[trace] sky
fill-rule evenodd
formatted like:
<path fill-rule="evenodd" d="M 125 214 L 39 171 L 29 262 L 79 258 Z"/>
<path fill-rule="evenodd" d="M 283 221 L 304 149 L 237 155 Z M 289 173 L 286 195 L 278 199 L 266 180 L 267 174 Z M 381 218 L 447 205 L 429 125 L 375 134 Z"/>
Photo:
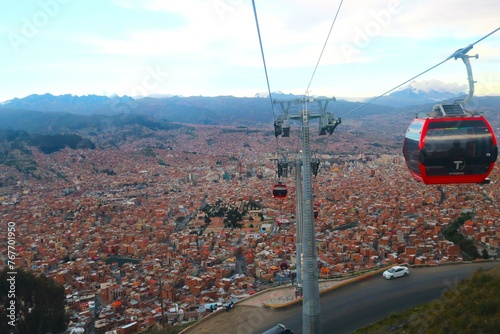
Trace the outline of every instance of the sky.
<path fill-rule="evenodd" d="M 252 4 L 250 0 L 25 0 L 0 2 L 0 45 L 2 64 L 0 68 L 0 102 L 33 94 L 113 95 L 138 97 L 167 95 L 210 96 L 231 95 L 241 97 L 251 97 L 268 91 Z M 271 91 L 351 99 L 378 96 L 443 61 L 455 51 L 477 41 L 499 27 L 500 2 L 496 0 L 307 0 L 255 0 Z M 475 81 L 475 95 L 500 95 L 500 30 L 475 45 L 468 55 L 479 54 L 479 59 L 470 59 Z M 466 69 L 462 61 L 452 59 L 417 78 L 411 84 L 420 89 L 437 89 L 468 92 Z M 332 27 L 337 10 L 338 16 Z"/>

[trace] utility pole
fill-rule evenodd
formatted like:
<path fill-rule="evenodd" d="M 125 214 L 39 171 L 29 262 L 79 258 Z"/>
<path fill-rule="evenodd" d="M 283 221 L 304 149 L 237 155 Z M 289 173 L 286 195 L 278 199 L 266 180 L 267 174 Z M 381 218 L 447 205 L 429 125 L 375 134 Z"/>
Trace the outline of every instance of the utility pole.
<path fill-rule="evenodd" d="M 303 329 L 302 333 L 307 334 L 321 334 L 321 326 L 319 296 L 319 273 L 317 265 L 317 256 L 315 240 L 315 232 L 313 206 L 312 186 L 311 173 L 312 175 L 310 144 L 309 120 L 319 118 L 319 134 L 323 135 L 327 133 L 332 134 L 334 130 L 341 122 L 340 118 L 335 120 L 332 113 L 326 111 L 328 102 L 336 98 L 328 98 L 312 99 L 305 96 L 302 100 L 298 99 L 286 101 L 273 101 L 273 103 L 279 103 L 283 111 L 283 115 L 278 116 L 274 124 L 276 136 L 281 135 L 285 138 L 289 136 L 290 119 L 301 121 L 302 153 L 302 186 L 300 206 L 300 214 L 297 218 L 302 220 L 302 254 L 297 253 L 297 258 L 301 257 L 301 261 L 303 302 L 302 311 Z M 292 115 L 290 111 L 292 103 L 298 104 L 302 104 L 302 111 Z M 317 102 L 320 111 L 315 113 L 309 111 L 308 106 L 308 102 Z"/>

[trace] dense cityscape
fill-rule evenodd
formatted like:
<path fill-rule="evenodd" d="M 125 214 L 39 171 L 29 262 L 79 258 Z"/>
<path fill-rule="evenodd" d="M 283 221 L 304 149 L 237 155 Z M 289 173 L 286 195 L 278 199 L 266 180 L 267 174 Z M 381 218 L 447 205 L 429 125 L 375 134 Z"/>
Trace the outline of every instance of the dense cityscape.
<path fill-rule="evenodd" d="M 134 333 L 157 324 L 164 313 L 169 324 L 200 319 L 209 313 L 211 304 L 245 298 L 274 283 L 290 282 L 295 264 L 296 231 L 294 169 L 285 177 L 277 179 L 275 158 L 277 153 L 276 142 L 271 130 L 194 125 L 190 127 L 161 132 L 159 136 L 124 142 L 118 147 L 73 150 L 68 148 L 52 154 L 32 152 L 37 168 L 28 174 L 6 165 L 0 165 L 0 213 L 2 217 L 1 240 L 8 241 L 7 224 L 15 224 L 16 267 L 45 274 L 64 287 L 66 308 L 70 318 L 68 333 L 97 332 Z M 373 145 L 351 133 L 339 131 L 331 137 L 315 138 L 313 142 L 314 155 L 320 162 L 319 172 L 313 177 L 316 241 L 321 278 L 326 279 L 397 263 L 434 265 L 469 260 L 458 246 L 441 235 L 451 221 L 467 217 L 459 231 L 474 243 L 482 256 L 496 257 L 500 248 L 498 183 L 426 186 L 411 179 L 398 145 Z M 288 195 L 285 199 L 272 198 L 271 189 L 278 181 L 287 185 Z M 280 139 L 281 150 L 297 151 L 298 141 L 291 138 L 286 141 Z M 2 266 L 8 265 L 7 242 L 2 242 Z M 495 167 L 490 177 L 498 181 L 500 171 Z"/>
<path fill-rule="evenodd" d="M 0 333 L 129 334 L 282 334 L 345 333 L 500 333 L 500 170 L 498 156 L 500 125 L 500 47 L 497 0 L 440 2 L 427 0 L 415 1 L 201 1 L 120 0 L 102 1 L 37 0 L 5 2 L 0 21 L 2 53 L 0 107 Z"/>

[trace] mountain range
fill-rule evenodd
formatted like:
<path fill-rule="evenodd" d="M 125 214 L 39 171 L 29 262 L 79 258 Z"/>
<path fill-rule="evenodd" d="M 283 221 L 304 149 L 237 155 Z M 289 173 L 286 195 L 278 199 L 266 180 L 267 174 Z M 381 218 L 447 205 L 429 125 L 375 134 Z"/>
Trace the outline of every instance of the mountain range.
<path fill-rule="evenodd" d="M 258 94 L 253 98 L 228 96 L 206 97 L 200 96 L 182 97 L 178 96 L 155 98 L 149 97 L 137 99 L 127 96 L 114 96 L 110 97 L 97 95 L 77 96 L 67 94 L 58 96 L 49 94 L 39 95 L 34 94 L 23 98 L 17 98 L 0 103 L 0 129 L 22 130 L 38 133 L 56 134 L 60 132 L 69 133 L 83 129 L 101 129 L 137 124 L 152 130 L 173 128 L 173 123 L 192 124 L 242 126 L 272 126 L 273 121 L 282 111 L 279 103 L 271 104 L 268 96 Z M 346 120 L 378 122 L 400 119 L 402 123 L 408 123 L 417 112 L 430 110 L 435 103 L 460 99 L 466 95 L 447 92 L 430 91 L 426 92 L 410 87 L 376 99 L 373 103 L 351 102 L 340 99 L 329 102 L 327 110 L 333 113 L 336 118 L 346 116 Z M 498 120 L 500 97 L 475 97 L 470 103 L 476 110 L 490 114 L 494 121 Z M 272 94 L 272 98 L 277 101 L 294 99 L 301 100 L 302 96 L 277 92 Z M 300 112 L 302 107 L 300 102 L 291 106 Z M 314 103 L 309 103 L 310 110 L 318 106 Z"/>
<path fill-rule="evenodd" d="M 36 111 L 65 112 L 80 114 L 99 113 L 106 114 L 110 106 L 125 104 L 134 101 L 131 97 L 125 96 L 121 97 L 115 96 L 111 97 L 95 95 L 80 96 L 76 96 L 68 94 L 56 96 L 49 94 L 40 95 L 34 94 L 23 98 L 16 98 L 4 102 L 0 104 L 0 109 L 16 109 Z"/>
<path fill-rule="evenodd" d="M 21 99 L 17 98 L 5 102 L 0 105 L 0 128 L 5 128 L 40 132 L 61 130 L 66 123 L 68 129 L 76 129 L 80 126 L 95 126 L 103 122 L 109 123 L 122 122 L 125 116 L 146 117 L 161 122 L 171 122 L 189 124 L 258 126 L 273 124 L 274 116 L 283 113 L 279 104 L 271 104 L 269 98 L 244 98 L 229 96 L 205 97 L 201 96 L 181 97 L 177 96 L 160 98 L 153 98 L 149 97 L 136 99 L 126 96 L 118 97 L 110 97 L 94 95 L 82 96 L 63 95 L 59 96 L 45 94 L 43 95 L 31 95 Z M 340 100 L 329 104 L 328 110 L 338 115 L 345 113 L 362 104 Z M 365 110 L 379 114 L 391 111 L 392 107 L 373 104 Z M 302 97 L 288 94 L 273 94 L 273 99 L 280 100 L 302 99 Z M 293 104 L 292 109 L 302 108 L 301 103 Z"/>
<path fill-rule="evenodd" d="M 422 105 L 422 104 L 437 103 L 444 101 L 452 101 L 465 99 L 466 95 L 465 93 L 448 92 L 448 91 L 429 90 L 425 91 L 414 87 L 410 85 L 404 89 L 396 91 L 388 95 L 386 95 L 376 100 L 376 103 L 386 105 L 390 105 L 394 107 L 402 107 Z"/>

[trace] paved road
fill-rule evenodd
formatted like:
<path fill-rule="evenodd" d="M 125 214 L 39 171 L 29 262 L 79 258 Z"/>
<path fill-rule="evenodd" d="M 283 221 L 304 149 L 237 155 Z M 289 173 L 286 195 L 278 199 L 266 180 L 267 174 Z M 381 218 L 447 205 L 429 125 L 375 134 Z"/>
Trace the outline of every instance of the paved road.
<path fill-rule="evenodd" d="M 378 275 L 367 281 L 345 287 L 321 299 L 322 328 L 324 333 L 351 333 L 356 330 L 386 317 L 394 312 L 400 312 L 418 305 L 439 299 L 443 293 L 449 290 L 461 280 L 469 278 L 479 267 L 488 268 L 499 266 L 498 262 L 493 263 L 456 265 L 436 267 L 412 268 L 409 276 L 389 281 Z M 287 325 L 294 330 L 296 334 L 302 333 L 302 319 L 292 318 Z"/>
<path fill-rule="evenodd" d="M 449 290 L 459 281 L 468 278 L 479 268 L 489 268 L 499 266 L 500 262 L 486 262 L 480 263 L 444 266 L 428 268 L 411 268 L 410 276 L 389 281 L 384 279 L 379 275 L 365 281 L 341 288 L 321 298 L 321 313 L 323 333 L 350 333 L 373 322 L 383 319 L 393 312 L 399 312 L 417 305 L 439 299 L 442 293 Z M 284 311 L 270 311 L 248 302 L 243 304 L 237 304 L 234 310 L 217 314 L 210 318 L 203 321 L 186 333 L 205 333 L 258 334 L 277 323 L 282 323 L 294 330 L 296 334 L 302 333 L 302 309 L 300 305 Z"/>

